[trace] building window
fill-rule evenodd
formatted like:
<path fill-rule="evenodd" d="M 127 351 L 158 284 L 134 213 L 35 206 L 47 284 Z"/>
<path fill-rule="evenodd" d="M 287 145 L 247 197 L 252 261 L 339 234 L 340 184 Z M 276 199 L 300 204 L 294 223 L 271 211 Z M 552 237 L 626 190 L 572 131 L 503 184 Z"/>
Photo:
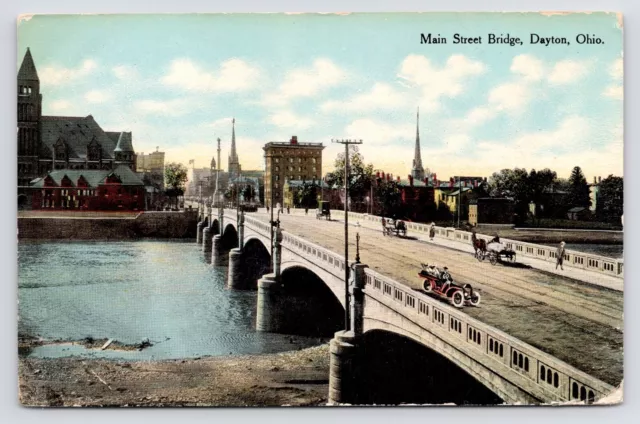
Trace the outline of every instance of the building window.
<path fill-rule="evenodd" d="M 312 169 L 313 172 L 316 172 L 316 168 L 315 165 Z"/>
<path fill-rule="evenodd" d="M 300 158 L 298 158 L 298 163 L 301 163 L 302 161 L 302 159 Z"/>
<path fill-rule="evenodd" d="M 316 164 L 316 158 L 312 158 L 312 163 L 315 164 Z"/>
<path fill-rule="evenodd" d="M 275 158 L 275 163 L 279 163 L 279 158 Z"/>
<path fill-rule="evenodd" d="M 275 171 L 279 171 L 279 166 L 276 166 L 275 169 Z"/>
<path fill-rule="evenodd" d="M 279 183 L 276 183 L 275 186 L 276 189 L 279 189 Z"/>
<path fill-rule="evenodd" d="M 293 163 L 293 158 L 289 158 L 289 162 L 292 163 Z"/>
<path fill-rule="evenodd" d="M 279 181 L 279 175 L 276 175 L 275 178 L 276 181 Z"/>

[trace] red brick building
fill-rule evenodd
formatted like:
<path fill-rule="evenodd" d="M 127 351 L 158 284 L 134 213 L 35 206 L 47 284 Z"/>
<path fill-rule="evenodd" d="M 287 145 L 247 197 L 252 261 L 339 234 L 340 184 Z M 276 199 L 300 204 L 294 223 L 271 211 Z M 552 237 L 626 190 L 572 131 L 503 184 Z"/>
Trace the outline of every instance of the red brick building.
<path fill-rule="evenodd" d="M 145 200 L 145 186 L 138 176 L 127 166 L 122 165 L 113 170 L 84 170 L 62 169 L 49 172 L 44 178 L 40 178 L 34 181 L 31 186 L 33 190 L 32 203 L 32 209 L 57 210 L 141 210 L 146 209 Z"/>

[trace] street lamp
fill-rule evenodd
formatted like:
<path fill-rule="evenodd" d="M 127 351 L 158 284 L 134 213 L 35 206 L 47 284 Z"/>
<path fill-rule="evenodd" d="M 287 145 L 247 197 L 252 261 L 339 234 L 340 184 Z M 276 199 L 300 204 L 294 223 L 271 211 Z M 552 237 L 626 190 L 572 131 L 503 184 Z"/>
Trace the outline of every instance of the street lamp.
<path fill-rule="evenodd" d="M 345 145 L 345 205 L 344 203 L 345 211 L 344 229 L 345 231 L 345 256 L 344 254 L 345 262 L 345 331 L 350 331 L 349 307 L 350 309 L 349 300 L 349 271 L 348 248 L 348 225 L 349 181 L 350 174 L 349 173 L 349 146 L 353 144 L 354 145 L 362 144 L 362 140 L 353 140 L 349 139 L 341 140 L 332 140 L 332 143 L 336 143 Z"/>
<path fill-rule="evenodd" d="M 270 252 L 272 260 L 270 263 L 271 272 L 273 272 L 273 250 L 274 228 L 277 225 L 279 228 L 279 210 L 278 213 L 278 220 L 274 221 L 274 158 L 279 158 L 282 156 L 275 156 L 271 153 L 268 157 L 270 160 L 268 163 L 270 170 L 270 175 L 271 179 L 270 186 L 270 203 L 269 207 L 270 211 Z"/>

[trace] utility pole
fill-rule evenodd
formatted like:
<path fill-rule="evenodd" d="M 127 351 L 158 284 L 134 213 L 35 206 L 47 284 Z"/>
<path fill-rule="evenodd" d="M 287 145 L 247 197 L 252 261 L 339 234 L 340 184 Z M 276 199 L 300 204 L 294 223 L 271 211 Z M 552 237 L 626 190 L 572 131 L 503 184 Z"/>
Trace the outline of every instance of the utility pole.
<path fill-rule="evenodd" d="M 459 191 L 458 198 L 458 211 L 457 216 L 458 214 L 458 220 L 457 227 L 459 230 L 460 226 L 460 218 L 461 198 L 461 193 L 462 195 L 461 188 L 461 178 L 462 177 L 458 176 L 458 187 Z"/>
<path fill-rule="evenodd" d="M 272 260 L 270 262 L 270 267 L 272 273 L 273 271 L 273 254 L 274 226 L 279 226 L 279 212 L 278 215 L 278 220 L 277 224 L 274 220 L 274 174 L 275 170 L 274 161 L 275 158 L 281 156 L 274 156 L 272 152 L 270 155 L 265 157 L 270 158 L 268 165 L 270 168 L 270 203 L 269 207 L 270 211 L 270 252 Z"/>
<path fill-rule="evenodd" d="M 350 331 L 350 323 L 349 310 L 350 306 L 349 297 L 349 271 L 348 248 L 348 244 L 349 240 L 348 235 L 348 214 L 349 192 L 349 179 L 350 175 L 349 164 L 349 146 L 354 145 L 363 144 L 362 140 L 353 140 L 349 139 L 337 140 L 332 139 L 332 143 L 336 143 L 345 145 L 345 218 L 344 222 L 345 238 L 345 256 L 344 254 L 345 262 L 345 331 Z"/>

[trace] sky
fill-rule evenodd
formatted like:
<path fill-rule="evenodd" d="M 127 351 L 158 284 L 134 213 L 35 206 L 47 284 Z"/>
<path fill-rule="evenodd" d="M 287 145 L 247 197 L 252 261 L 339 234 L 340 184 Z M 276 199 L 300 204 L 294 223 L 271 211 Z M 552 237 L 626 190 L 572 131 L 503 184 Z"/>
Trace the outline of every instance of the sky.
<path fill-rule="evenodd" d="M 216 153 L 216 138 L 222 139 L 222 167 L 226 169 L 231 136 L 231 120 L 235 117 L 238 154 L 243 169 L 264 169 L 263 145 L 270 141 L 287 141 L 295 134 L 301 142 L 324 142 L 323 172 L 332 171 L 335 156 L 345 148 L 331 139 L 361 138 L 360 153 L 376 168 L 405 178 L 411 171 L 416 134 L 416 111 L 420 110 L 419 126 L 423 164 L 441 180 L 458 175 L 488 176 L 503 168 L 551 169 L 566 179 L 574 166 L 580 166 L 587 177 L 623 175 L 623 43 L 621 22 L 615 14 L 459 13 L 346 14 L 33 15 L 18 22 L 17 70 L 29 46 L 40 76 L 44 115 L 83 116 L 91 114 L 106 131 L 132 131 L 136 152 L 165 151 L 167 162 L 195 160 L 195 167 L 207 167 Z M 487 44 L 488 33 L 521 38 L 523 45 Z M 566 37 L 570 45 L 530 44 L 531 33 L 544 37 Z M 452 44 L 454 33 L 467 37 L 482 37 L 482 44 Z M 446 37 L 449 44 L 420 44 L 421 34 Z M 576 38 L 580 33 L 603 40 L 601 44 L 578 44 Z"/>

